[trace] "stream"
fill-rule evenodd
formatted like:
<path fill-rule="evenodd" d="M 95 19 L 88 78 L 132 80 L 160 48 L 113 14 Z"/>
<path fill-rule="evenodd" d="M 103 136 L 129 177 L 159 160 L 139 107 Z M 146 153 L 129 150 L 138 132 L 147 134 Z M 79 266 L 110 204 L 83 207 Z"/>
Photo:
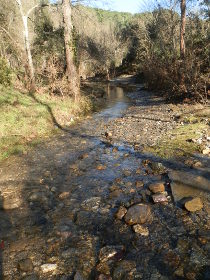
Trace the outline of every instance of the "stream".
<path fill-rule="evenodd" d="M 1 168 L 0 179 L 3 208 L 0 212 L 0 242 L 3 241 L 0 254 L 0 279 L 11 280 L 23 279 L 28 280 L 44 279 L 81 280 L 131 280 L 138 279 L 153 280 L 158 279 L 165 280 L 178 279 L 201 280 L 209 279 L 210 272 L 209 249 L 209 222 L 206 205 L 201 211 L 191 213 L 174 204 L 167 168 L 159 163 L 157 158 L 153 161 L 144 155 L 123 136 L 116 139 L 110 129 L 110 125 L 117 121 L 116 130 L 122 126 L 122 116 L 127 114 L 130 121 L 129 109 L 133 103 L 127 96 L 129 89 L 111 84 L 107 89 L 105 107 L 78 125 L 72 126 L 69 130 L 38 146 L 30 154 L 14 159 Z M 140 116 L 146 115 L 149 120 L 157 113 L 169 118 L 169 113 L 164 113 L 168 107 L 152 95 L 142 92 L 139 96 L 138 108 L 142 110 Z M 162 124 L 153 123 L 150 128 L 152 132 L 145 130 L 146 125 L 127 123 L 128 129 L 143 130 L 139 134 L 142 139 L 148 139 L 163 130 Z M 154 203 L 154 194 L 161 194 L 162 201 Z M 136 132 L 124 131 L 126 137 L 129 133 L 134 139 L 138 139 Z M 171 124 L 164 124 L 164 130 Z"/>

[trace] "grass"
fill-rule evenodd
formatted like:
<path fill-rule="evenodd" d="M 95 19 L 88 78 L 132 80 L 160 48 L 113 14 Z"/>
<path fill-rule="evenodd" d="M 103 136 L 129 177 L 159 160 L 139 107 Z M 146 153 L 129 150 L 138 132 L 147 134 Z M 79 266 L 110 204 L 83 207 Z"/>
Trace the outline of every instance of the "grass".
<path fill-rule="evenodd" d="M 208 129 L 208 125 L 199 120 L 195 121 L 195 117 L 193 117 L 193 120 L 183 125 L 178 127 L 171 131 L 168 135 L 164 135 L 154 147 L 145 147 L 145 151 L 156 155 L 163 158 L 177 158 L 192 155 L 196 152 L 201 152 L 202 147 L 196 142 L 191 140 L 196 140 L 200 138 L 202 133 L 205 129 Z"/>
<path fill-rule="evenodd" d="M 92 105 L 89 99 L 85 97 L 82 97 L 79 103 L 75 103 L 71 97 L 61 97 L 51 96 L 48 94 L 35 94 L 35 98 L 26 93 L 22 93 L 11 88 L 6 88 L 0 85 L 0 114 L 1 118 L 0 127 L 0 161 L 1 161 L 7 158 L 11 155 L 27 152 L 28 149 L 34 146 L 53 134 L 58 132 L 58 128 L 56 127 L 49 110 L 50 109 L 58 124 L 62 126 L 67 126 L 72 124 L 72 118 L 74 119 L 85 115 L 92 110 Z"/>

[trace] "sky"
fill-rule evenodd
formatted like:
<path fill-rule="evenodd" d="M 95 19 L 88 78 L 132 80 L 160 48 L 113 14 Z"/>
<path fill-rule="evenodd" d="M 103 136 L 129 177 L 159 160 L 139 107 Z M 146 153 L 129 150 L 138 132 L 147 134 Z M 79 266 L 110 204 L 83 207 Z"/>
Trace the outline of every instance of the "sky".
<path fill-rule="evenodd" d="M 96 1 L 96 6 L 99 7 L 112 10 L 124 12 L 136 13 L 140 11 L 141 3 L 141 2 L 144 2 L 140 0 L 111 0 L 106 2 L 109 2 L 106 4 L 101 3 L 104 1 Z"/>

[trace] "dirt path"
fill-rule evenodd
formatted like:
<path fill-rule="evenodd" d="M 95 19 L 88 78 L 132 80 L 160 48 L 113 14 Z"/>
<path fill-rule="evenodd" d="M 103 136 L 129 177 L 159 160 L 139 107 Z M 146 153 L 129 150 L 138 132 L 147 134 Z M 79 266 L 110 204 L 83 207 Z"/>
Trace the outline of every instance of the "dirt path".
<path fill-rule="evenodd" d="M 141 153 L 143 145 L 153 145 L 160 136 L 177 125 L 174 118 L 177 113 L 173 111 L 171 106 L 153 94 L 139 90 L 137 85 L 137 91 L 129 95 L 137 100 L 121 116 L 115 114 L 114 118 L 103 114 L 96 115 L 57 137 L 38 147 L 28 155 L 11 159 L 0 166 L 0 186 L 3 208 L 0 212 L 0 269 L 0 278 L 7 280 L 12 279 L 67 279 L 125 279 L 209 279 L 210 272 L 209 247 L 210 226 L 209 213 L 209 196 L 208 187 L 202 202 L 202 209 L 196 212 L 190 212 L 176 205 L 172 195 L 171 182 L 168 176 L 169 170 L 188 170 L 184 163 L 175 163 L 171 161 L 164 161 Z M 206 171 L 201 180 L 210 181 Z M 204 165 L 209 163 L 207 158 Z M 200 196 L 200 189 L 196 196 Z"/>

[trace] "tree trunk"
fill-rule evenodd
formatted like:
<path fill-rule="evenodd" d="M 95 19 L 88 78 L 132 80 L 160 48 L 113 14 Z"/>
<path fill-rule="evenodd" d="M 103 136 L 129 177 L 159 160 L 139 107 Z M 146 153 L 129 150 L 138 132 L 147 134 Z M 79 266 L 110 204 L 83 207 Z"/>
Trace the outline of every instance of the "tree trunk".
<path fill-rule="evenodd" d="M 35 75 L 33 63 L 31 52 L 29 37 L 28 24 L 28 14 L 26 15 L 24 15 L 22 4 L 21 0 L 16 0 L 17 4 L 18 4 L 22 19 L 24 28 L 24 41 L 27 57 L 27 61 L 29 73 L 30 81 L 30 90 L 34 91 L 36 87 L 35 86 Z"/>
<path fill-rule="evenodd" d="M 71 9 L 70 0 L 63 0 L 62 4 L 63 10 L 64 33 L 65 52 L 66 60 L 66 72 L 68 80 L 70 87 L 70 89 L 74 92 L 75 100 L 78 101 L 79 97 L 79 86 L 78 77 L 76 69 L 74 62 L 74 56 L 72 46 L 73 39 L 72 36 L 72 29 L 73 29 L 72 25 L 72 21 L 71 17 L 72 13 Z"/>
<path fill-rule="evenodd" d="M 180 35 L 180 55 L 181 59 L 184 59 L 185 55 L 185 34 L 186 18 L 186 0 L 181 0 L 180 4 L 181 12 L 181 18 Z"/>

